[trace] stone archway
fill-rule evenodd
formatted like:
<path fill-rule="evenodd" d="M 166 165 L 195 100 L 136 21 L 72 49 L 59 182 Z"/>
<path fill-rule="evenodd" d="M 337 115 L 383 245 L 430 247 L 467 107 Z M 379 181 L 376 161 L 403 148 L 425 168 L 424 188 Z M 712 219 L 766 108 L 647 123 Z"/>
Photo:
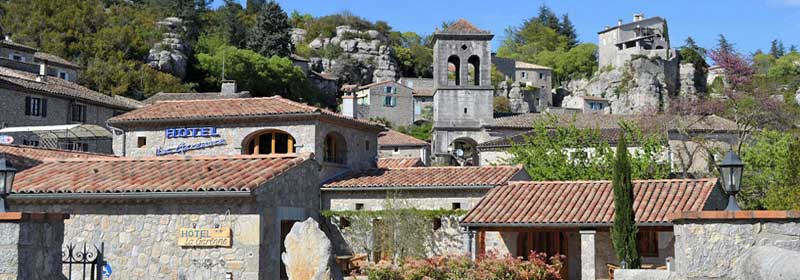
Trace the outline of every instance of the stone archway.
<path fill-rule="evenodd" d="M 462 166 L 475 166 L 479 165 L 479 160 L 477 147 L 478 143 L 471 138 L 467 137 L 461 137 L 454 140 L 450 145 L 452 158 L 454 164 Z"/>

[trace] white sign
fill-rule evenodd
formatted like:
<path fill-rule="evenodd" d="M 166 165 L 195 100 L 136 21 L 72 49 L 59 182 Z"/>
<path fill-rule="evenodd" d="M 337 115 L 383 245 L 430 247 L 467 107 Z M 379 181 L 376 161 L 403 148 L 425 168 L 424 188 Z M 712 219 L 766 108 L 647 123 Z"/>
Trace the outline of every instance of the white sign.
<path fill-rule="evenodd" d="M 0 144 L 11 144 L 14 142 L 14 138 L 12 136 L 4 135 L 0 135 Z"/>

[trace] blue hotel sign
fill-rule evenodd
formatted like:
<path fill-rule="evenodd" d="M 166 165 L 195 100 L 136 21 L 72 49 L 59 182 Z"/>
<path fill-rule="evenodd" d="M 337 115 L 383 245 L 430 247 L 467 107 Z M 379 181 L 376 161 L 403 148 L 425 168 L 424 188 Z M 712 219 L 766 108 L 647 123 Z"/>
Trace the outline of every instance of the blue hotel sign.
<path fill-rule="evenodd" d="M 165 134 L 167 139 L 184 138 L 215 137 L 220 137 L 216 127 L 186 127 L 184 128 L 169 128 L 165 129 Z M 218 139 L 209 141 L 191 144 L 181 143 L 177 146 L 164 148 L 160 147 L 156 147 L 156 155 L 159 156 L 173 154 L 183 154 L 189 151 L 203 149 L 216 146 L 225 145 L 227 144 L 225 139 Z"/>

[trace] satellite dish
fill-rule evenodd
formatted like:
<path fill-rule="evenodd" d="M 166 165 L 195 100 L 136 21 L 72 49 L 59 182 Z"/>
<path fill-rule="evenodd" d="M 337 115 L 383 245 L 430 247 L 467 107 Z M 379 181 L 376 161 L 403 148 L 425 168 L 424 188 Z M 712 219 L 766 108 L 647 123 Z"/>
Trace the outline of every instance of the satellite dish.
<path fill-rule="evenodd" d="M 456 151 L 456 155 L 459 157 L 463 157 L 464 155 L 464 151 L 461 149 L 457 149 Z"/>

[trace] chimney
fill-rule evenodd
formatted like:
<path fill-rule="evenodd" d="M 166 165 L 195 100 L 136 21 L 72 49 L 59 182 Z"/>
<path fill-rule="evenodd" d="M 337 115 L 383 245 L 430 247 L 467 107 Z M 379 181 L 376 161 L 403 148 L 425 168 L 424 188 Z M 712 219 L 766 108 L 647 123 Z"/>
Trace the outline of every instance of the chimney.
<path fill-rule="evenodd" d="M 621 26 L 623 22 L 623 20 L 622 19 L 618 19 L 618 26 Z"/>
<path fill-rule="evenodd" d="M 633 15 L 633 21 L 636 22 L 640 21 L 644 19 L 644 14 L 642 13 L 638 13 Z"/>
<path fill-rule="evenodd" d="M 236 81 L 234 80 L 223 80 L 222 82 L 221 89 L 221 93 L 224 94 L 233 94 L 237 93 Z"/>
<path fill-rule="evenodd" d="M 355 115 L 357 103 L 356 105 L 355 93 L 351 92 L 349 93 L 345 93 L 343 97 L 342 98 L 342 106 L 341 113 L 347 117 L 356 118 L 356 113 Z"/>
<path fill-rule="evenodd" d="M 11 42 L 12 41 L 10 35 L 8 34 L 4 36 L 4 40 L 7 41 Z"/>
<path fill-rule="evenodd" d="M 39 64 L 39 72 L 37 77 L 36 80 L 40 82 L 44 82 L 46 80 L 47 74 L 47 66 L 45 62 L 43 62 Z"/>

